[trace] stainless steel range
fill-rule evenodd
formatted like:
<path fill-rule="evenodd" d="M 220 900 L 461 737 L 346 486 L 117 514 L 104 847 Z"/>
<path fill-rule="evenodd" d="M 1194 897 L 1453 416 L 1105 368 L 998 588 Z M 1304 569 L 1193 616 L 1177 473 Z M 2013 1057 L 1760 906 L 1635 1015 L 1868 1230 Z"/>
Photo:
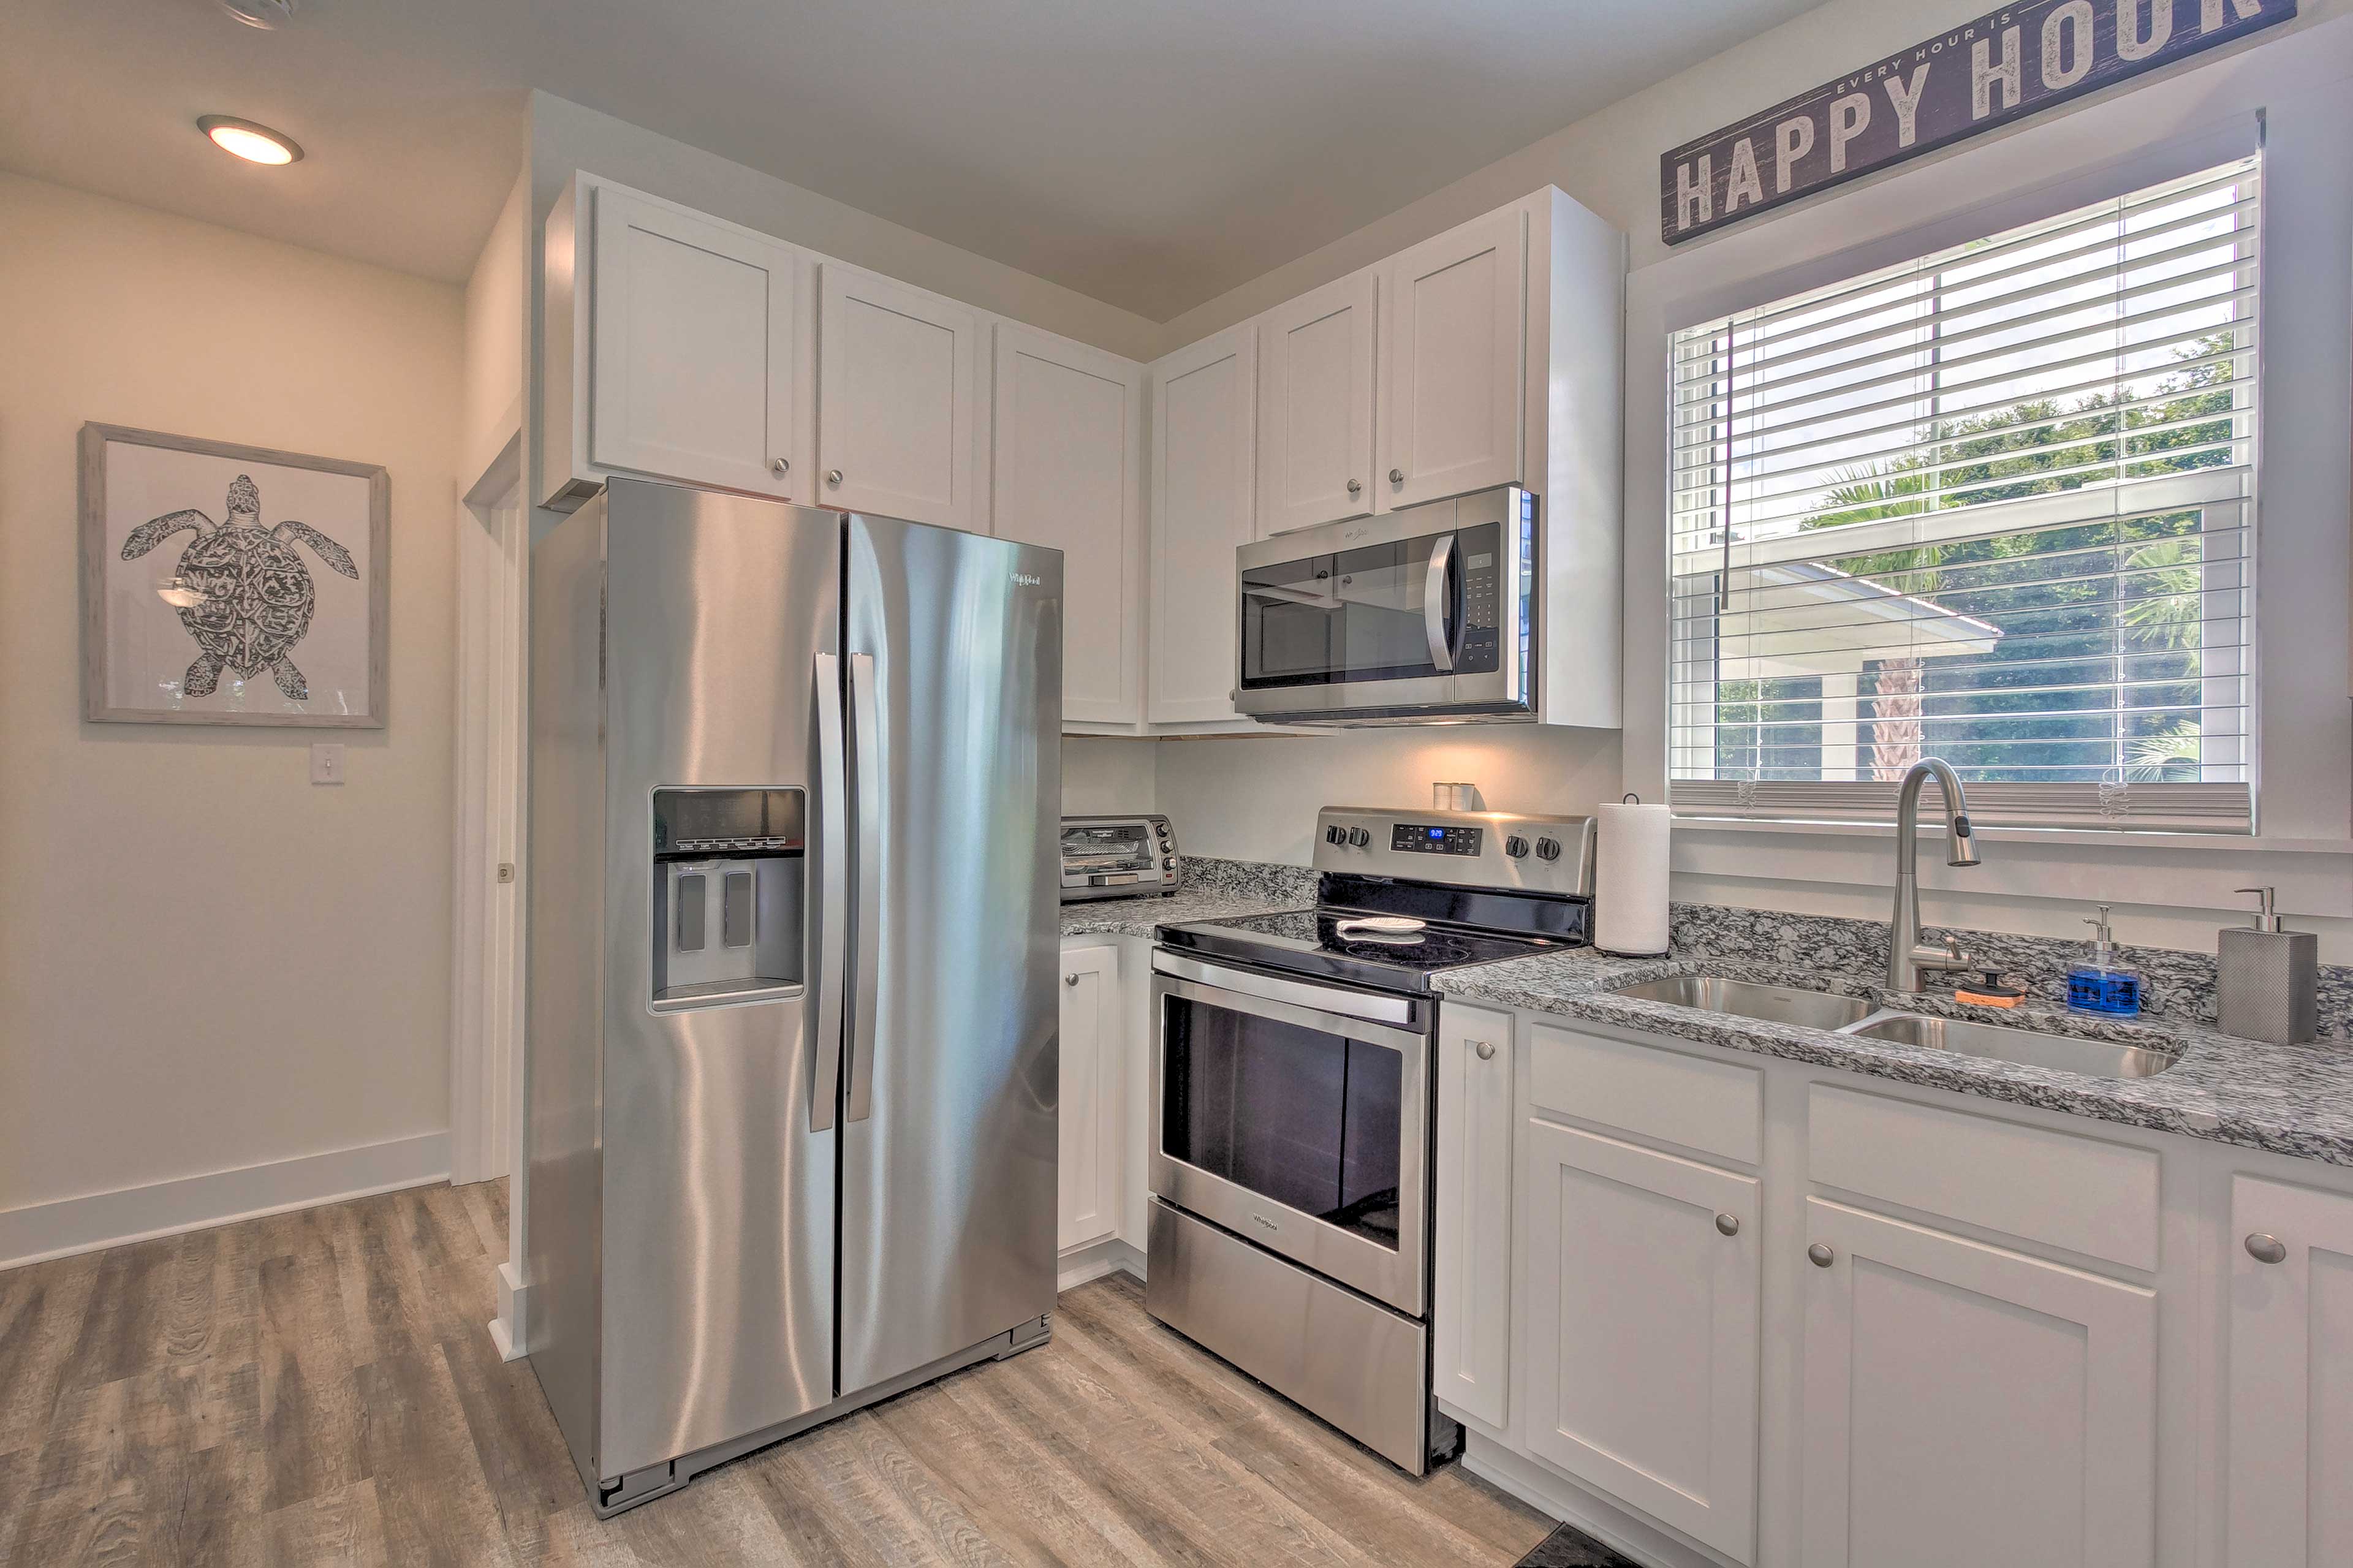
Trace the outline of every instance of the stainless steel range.
<path fill-rule="evenodd" d="M 1593 830 L 1590 817 L 1325 808 L 1319 816 L 1317 906 L 1293 912 L 1160 926 L 1155 957 L 1147 1311 L 1416 1475 L 1454 1450 L 1459 1429 L 1434 1411 L 1430 1392 L 1434 1041 L 1440 1003 L 1430 984 L 1438 973 L 1587 942 L 1591 913 Z"/>

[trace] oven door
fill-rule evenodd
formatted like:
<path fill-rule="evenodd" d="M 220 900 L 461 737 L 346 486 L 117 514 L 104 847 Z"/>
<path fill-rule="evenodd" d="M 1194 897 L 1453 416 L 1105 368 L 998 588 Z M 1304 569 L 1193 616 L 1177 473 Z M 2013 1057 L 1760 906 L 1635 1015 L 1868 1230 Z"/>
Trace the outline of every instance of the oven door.
<path fill-rule="evenodd" d="M 1238 711 L 1304 721 L 1430 710 L 1523 717 L 1533 711 L 1534 501 L 1525 491 L 1510 489 L 1290 533 L 1242 547 L 1238 553 Z"/>
<path fill-rule="evenodd" d="M 1432 1004 L 1219 966 L 1166 952 L 1155 954 L 1154 1050 L 1150 1101 L 1150 1188 L 1166 1201 L 1413 1316 L 1425 1315 Z"/>

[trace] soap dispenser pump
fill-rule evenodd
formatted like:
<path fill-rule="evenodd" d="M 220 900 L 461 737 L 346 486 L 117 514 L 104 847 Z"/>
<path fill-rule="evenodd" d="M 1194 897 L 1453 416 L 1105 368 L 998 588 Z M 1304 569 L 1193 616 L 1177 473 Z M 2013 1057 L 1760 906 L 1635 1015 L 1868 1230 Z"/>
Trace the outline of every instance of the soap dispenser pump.
<path fill-rule="evenodd" d="M 2137 1016 L 2141 1010 L 2142 982 L 2138 971 L 2118 961 L 2113 943 L 2108 905 L 2102 904 L 2097 918 L 2085 917 L 2084 922 L 2094 927 L 2094 944 L 2092 958 L 2071 968 L 2067 979 L 2067 1002 L 2070 1008 L 2115 1016 Z"/>
<path fill-rule="evenodd" d="M 2218 934 L 2218 1025 L 2225 1034 L 2275 1044 L 2302 1044 L 2315 1039 L 2317 1030 L 2317 934 L 2288 931 L 2274 908 L 2274 888 L 2247 888 L 2236 891 L 2257 896 L 2260 907 L 2252 926 L 2222 929 Z"/>

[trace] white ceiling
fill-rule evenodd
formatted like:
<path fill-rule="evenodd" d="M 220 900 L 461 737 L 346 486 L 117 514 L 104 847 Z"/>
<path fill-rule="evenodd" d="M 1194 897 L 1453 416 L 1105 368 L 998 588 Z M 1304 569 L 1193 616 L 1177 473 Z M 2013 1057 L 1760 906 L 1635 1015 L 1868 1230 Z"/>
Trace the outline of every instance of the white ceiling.
<path fill-rule="evenodd" d="M 1587 113 L 1802 12 L 1815 0 L 301 0 L 291 26 L 268 34 L 230 22 L 210 0 L 7 0 L 0 5 L 0 167 L 445 279 L 464 277 L 520 165 L 526 88 L 539 87 L 1159 321 L 1349 232 Z M 205 111 L 254 118 L 291 133 L 310 155 L 288 170 L 257 170 L 217 153 L 192 128 Z"/>

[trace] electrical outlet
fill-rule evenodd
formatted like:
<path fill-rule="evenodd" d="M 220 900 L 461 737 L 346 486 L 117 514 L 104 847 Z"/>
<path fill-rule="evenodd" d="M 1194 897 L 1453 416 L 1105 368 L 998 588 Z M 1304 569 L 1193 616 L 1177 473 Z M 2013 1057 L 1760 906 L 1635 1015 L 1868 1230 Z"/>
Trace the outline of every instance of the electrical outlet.
<path fill-rule="evenodd" d="M 345 745 L 342 743 L 317 742 L 311 746 L 311 782 L 315 785 L 340 785 L 345 782 Z"/>

